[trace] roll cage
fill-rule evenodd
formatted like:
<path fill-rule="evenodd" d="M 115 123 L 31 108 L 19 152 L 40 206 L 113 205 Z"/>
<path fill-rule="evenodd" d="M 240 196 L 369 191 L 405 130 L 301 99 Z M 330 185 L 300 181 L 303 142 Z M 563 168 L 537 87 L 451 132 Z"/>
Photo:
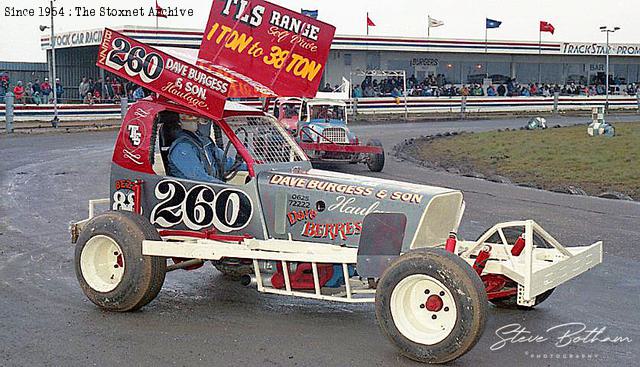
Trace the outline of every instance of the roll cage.
<path fill-rule="evenodd" d="M 163 132 L 163 122 L 160 113 L 166 111 L 178 113 L 184 118 L 207 119 L 212 122 L 212 137 L 217 146 L 225 150 L 224 136 L 237 153 L 246 164 L 249 177 L 255 177 L 258 172 L 279 166 L 304 163 L 309 159 L 288 133 L 269 115 L 261 111 L 232 102 L 226 102 L 223 118 L 214 120 L 193 110 L 161 97 L 151 97 L 134 103 L 128 111 L 117 139 L 112 160 L 115 164 L 134 171 L 153 174 L 160 174 L 160 170 L 167 172 L 168 150 L 172 142 Z M 157 160 L 162 158 L 162 166 Z"/>

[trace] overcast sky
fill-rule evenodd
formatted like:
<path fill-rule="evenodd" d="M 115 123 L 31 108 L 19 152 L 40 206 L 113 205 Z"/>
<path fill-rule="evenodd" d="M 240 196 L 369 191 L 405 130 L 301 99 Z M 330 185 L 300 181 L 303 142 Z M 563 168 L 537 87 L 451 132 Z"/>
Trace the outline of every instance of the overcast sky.
<path fill-rule="evenodd" d="M 302 8 L 319 10 L 319 19 L 335 25 L 339 34 L 366 34 L 366 12 L 378 26 L 370 28 L 371 35 L 426 37 L 427 14 L 446 23 L 441 27 L 432 29 L 431 37 L 474 39 L 484 39 L 485 16 L 504 22 L 499 29 L 489 30 L 489 39 L 538 41 L 538 21 L 544 20 L 554 24 L 556 31 L 555 35 L 543 34 L 543 40 L 564 41 L 603 42 L 605 36 L 597 30 L 600 25 L 621 26 L 621 30 L 612 36 L 612 42 L 623 43 L 640 43 L 640 28 L 637 21 L 640 8 L 640 0 L 444 0 L 420 0 L 367 1 L 361 0 L 274 0 L 279 4 L 298 11 Z M 49 18 L 38 16 L 40 6 L 46 6 L 50 2 L 43 0 L 2 0 L 0 19 L 0 61 L 45 61 L 44 53 L 40 48 L 40 37 L 39 24 L 49 24 Z M 146 13 L 155 4 L 155 0 L 101 0 L 90 1 L 69 0 L 55 0 L 55 6 L 63 6 L 66 12 L 64 16 L 56 18 L 56 30 L 60 32 L 121 25 L 155 26 L 155 17 L 80 17 L 67 15 L 74 7 L 85 5 L 99 10 L 100 6 L 127 9 L 143 6 Z M 158 0 L 162 7 L 194 8 L 194 17 L 176 17 L 160 20 L 160 27 L 169 27 L 203 29 L 207 20 L 211 0 Z M 32 17 L 9 17 L 4 13 L 10 7 L 23 8 L 33 8 L 37 14 Z"/>

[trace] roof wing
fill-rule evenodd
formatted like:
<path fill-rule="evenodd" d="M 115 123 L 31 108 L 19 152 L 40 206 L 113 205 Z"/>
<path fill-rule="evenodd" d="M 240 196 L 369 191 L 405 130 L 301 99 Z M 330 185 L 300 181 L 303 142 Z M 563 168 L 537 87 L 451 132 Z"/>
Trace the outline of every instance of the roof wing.
<path fill-rule="evenodd" d="M 234 0 L 213 1 L 208 22 L 202 40 L 198 57 L 198 64 L 211 70 L 218 69 L 227 72 L 242 74 L 273 91 L 276 95 L 287 96 L 314 97 L 318 90 L 336 27 L 263 0 L 238 1 Z M 232 89 L 231 96 L 247 97 L 247 95 L 237 95 Z"/>
<path fill-rule="evenodd" d="M 213 119 L 219 119 L 223 117 L 226 98 L 233 80 L 213 73 L 130 38 L 110 29 L 105 29 L 99 50 L 97 66 L 151 90 L 160 95 Z"/>

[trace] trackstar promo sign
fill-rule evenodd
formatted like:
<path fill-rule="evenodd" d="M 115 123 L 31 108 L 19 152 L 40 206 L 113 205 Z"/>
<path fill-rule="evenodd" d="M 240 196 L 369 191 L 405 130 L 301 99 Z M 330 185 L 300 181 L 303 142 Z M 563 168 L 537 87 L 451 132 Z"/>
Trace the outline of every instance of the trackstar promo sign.
<path fill-rule="evenodd" d="M 335 27 L 263 0 L 215 0 L 212 5 L 210 15 L 200 48 L 198 58 L 215 65 L 220 65 L 244 74 L 271 89 L 279 95 L 293 95 L 303 97 L 315 97 L 335 32 Z"/>
<path fill-rule="evenodd" d="M 123 77 L 170 99 L 193 109 L 215 120 L 223 116 L 225 101 L 231 82 L 221 77 L 134 40 L 110 29 L 105 29 L 99 51 L 97 65 L 119 76 Z"/>

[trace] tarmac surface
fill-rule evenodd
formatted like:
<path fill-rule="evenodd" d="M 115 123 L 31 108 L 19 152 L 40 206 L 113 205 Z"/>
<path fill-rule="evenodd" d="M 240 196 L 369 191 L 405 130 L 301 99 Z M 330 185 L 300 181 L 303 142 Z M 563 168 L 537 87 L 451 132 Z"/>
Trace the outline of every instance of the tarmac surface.
<path fill-rule="evenodd" d="M 170 272 L 158 298 L 138 313 L 105 313 L 88 301 L 80 290 L 73 269 L 73 247 L 69 242 L 68 223 L 87 217 L 87 200 L 108 196 L 109 164 L 116 132 L 110 131 L 0 137 L 0 366 L 194 366 L 405 366 L 420 365 L 399 355 L 377 328 L 373 305 L 347 305 L 260 294 L 224 277 L 208 264 L 195 272 Z M 557 289 L 551 297 L 533 311 L 501 310 L 490 306 L 486 331 L 474 349 L 449 366 L 461 366 L 637 366 L 640 362 L 640 253 L 640 203 L 561 194 L 452 175 L 401 162 L 388 155 L 383 173 L 371 174 L 364 165 L 332 167 L 341 171 L 459 189 L 464 192 L 467 206 L 460 235 L 471 240 L 498 221 L 533 218 L 565 245 L 587 245 L 603 239 L 606 257 L 603 264 Z M 476 120 L 380 125 L 359 124 L 352 129 L 363 138 L 379 137 L 387 151 L 406 138 L 449 131 L 477 131 L 524 126 L 526 119 Z M 550 124 L 586 122 L 584 117 L 550 119 Z M 609 121 L 640 120 L 636 116 L 611 117 Z"/>

